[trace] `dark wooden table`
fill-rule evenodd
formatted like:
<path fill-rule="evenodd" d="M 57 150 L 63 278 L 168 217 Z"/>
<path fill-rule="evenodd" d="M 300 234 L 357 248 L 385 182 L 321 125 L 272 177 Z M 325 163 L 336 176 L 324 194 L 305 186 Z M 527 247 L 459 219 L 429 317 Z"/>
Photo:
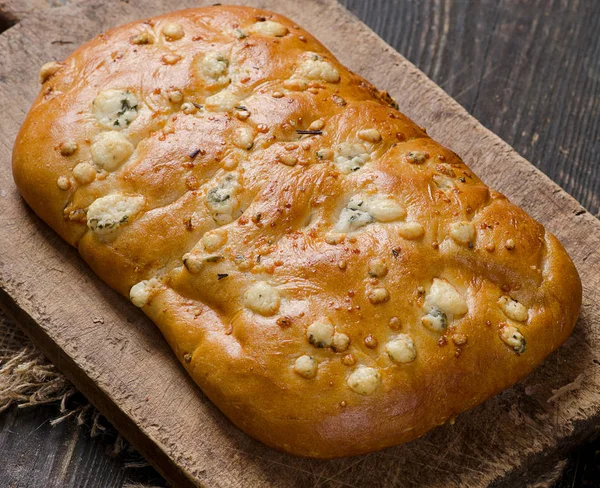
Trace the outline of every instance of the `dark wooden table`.
<path fill-rule="evenodd" d="M 600 0 L 340 0 L 391 45 L 415 64 L 483 123 L 570 193 L 593 214 L 600 216 L 600 18 Z M 130 454 L 112 454 L 116 432 L 110 428 L 94 438 L 70 420 L 51 428 L 49 420 L 59 415 L 56 405 L 23 410 L 13 408 L 0 416 L 0 487 L 119 487 L 131 481 L 157 486 L 166 484 L 151 467 L 127 467 L 141 460 Z M 556 488 L 600 485 L 600 440 L 578 447 L 567 460 L 566 467 Z M 65 0 L 29 0 L 23 4 L 43 7 L 69 2 Z M 0 31 L 10 26 L 22 12 L 0 18 Z M 0 0 L 0 13 L 5 0 Z"/>

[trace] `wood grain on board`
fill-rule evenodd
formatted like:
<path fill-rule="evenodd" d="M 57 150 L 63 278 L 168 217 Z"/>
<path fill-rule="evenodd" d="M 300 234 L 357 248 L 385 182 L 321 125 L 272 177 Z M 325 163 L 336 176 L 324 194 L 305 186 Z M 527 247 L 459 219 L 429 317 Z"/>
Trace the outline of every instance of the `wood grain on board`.
<path fill-rule="evenodd" d="M 3 30 L 2 27 L 6 28 L 17 23 L 18 21 L 35 12 L 49 8 L 60 7 L 72 2 L 72 0 L 0 0 L 0 31 Z"/>
<path fill-rule="evenodd" d="M 594 307 L 600 297 L 600 225 L 571 198 L 482 126 L 426 77 L 332 0 L 236 2 L 265 6 L 292 17 L 322 40 L 346 65 L 393 94 L 404 112 L 429 129 L 432 136 L 458 153 L 489 184 L 508 195 L 559 237 L 578 265 L 584 284 L 583 315 L 571 340 L 522 383 L 415 442 L 362 457 L 330 461 L 307 460 L 274 452 L 239 432 L 202 395 L 178 365 L 153 325 L 136 309 L 101 283 L 70 248 L 23 206 L 10 177 L 10 152 L 16 131 L 36 93 L 37 67 L 47 60 L 64 58 L 73 47 L 114 25 L 171 9 L 159 0 L 132 2 L 81 2 L 66 9 L 54 9 L 30 16 L 0 37 L 0 50 L 5 56 L 0 72 L 0 107 L 5 115 L 0 121 L 0 202 L 5 210 L 0 216 L 0 284 L 4 299 L 40 347 L 169 480 L 180 486 L 194 482 L 210 486 L 311 486 L 319 484 L 362 486 L 486 486 L 535 480 L 556 459 L 578 441 L 595 433 L 600 397 L 598 331 L 593 328 L 600 320 L 600 312 Z M 581 387 L 549 403 L 553 390 L 578 379 Z M 204 2 L 177 2 L 180 8 Z"/>

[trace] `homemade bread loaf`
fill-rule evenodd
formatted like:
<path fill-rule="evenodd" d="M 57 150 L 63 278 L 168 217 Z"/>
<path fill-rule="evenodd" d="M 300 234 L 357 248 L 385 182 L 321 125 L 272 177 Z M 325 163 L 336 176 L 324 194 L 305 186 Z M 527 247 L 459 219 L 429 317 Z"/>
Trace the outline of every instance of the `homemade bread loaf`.
<path fill-rule="evenodd" d="M 238 427 L 272 447 L 300 455 L 327 458 L 363 453 L 411 440 L 492 396 L 524 377 L 567 338 L 576 322 L 581 300 L 581 286 L 575 267 L 558 241 L 522 210 L 481 182 L 456 154 L 438 144 L 396 108 L 394 100 L 342 66 L 315 38 L 283 16 L 259 9 L 220 6 L 181 11 L 112 29 L 86 44 L 62 62 L 50 62 L 41 69 L 42 89 L 18 135 L 13 156 L 15 182 L 31 208 L 74 247 L 103 280 L 127 297 L 156 323 L 184 366 L 205 393 Z"/>

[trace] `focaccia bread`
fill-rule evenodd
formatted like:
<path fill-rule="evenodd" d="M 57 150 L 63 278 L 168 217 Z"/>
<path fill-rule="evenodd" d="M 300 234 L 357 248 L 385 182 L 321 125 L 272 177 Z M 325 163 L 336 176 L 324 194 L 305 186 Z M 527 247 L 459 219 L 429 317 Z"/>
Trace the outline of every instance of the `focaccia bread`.
<path fill-rule="evenodd" d="M 576 322 L 581 300 L 581 285 L 575 267 L 557 239 L 524 212 L 481 182 L 456 154 L 438 144 L 398 110 L 394 100 L 342 66 L 315 38 L 286 18 L 268 11 L 239 7 L 214 7 L 181 11 L 112 29 L 86 44 L 61 63 L 51 62 L 41 69 L 42 89 L 21 129 L 13 152 L 14 178 L 24 198 L 35 212 L 80 252 L 81 256 L 105 282 L 129 298 L 157 324 L 178 358 L 203 391 L 238 427 L 272 447 L 300 455 L 327 458 L 364 453 L 413 439 L 510 386 L 526 375 L 567 338 Z"/>

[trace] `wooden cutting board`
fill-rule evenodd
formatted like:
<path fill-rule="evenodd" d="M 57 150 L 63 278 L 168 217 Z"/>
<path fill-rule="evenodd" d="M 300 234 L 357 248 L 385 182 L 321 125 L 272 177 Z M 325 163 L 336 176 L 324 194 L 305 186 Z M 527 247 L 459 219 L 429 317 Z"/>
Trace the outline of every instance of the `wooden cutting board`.
<path fill-rule="evenodd" d="M 584 286 L 583 312 L 571 339 L 523 382 L 415 442 L 364 456 L 331 461 L 301 459 L 273 451 L 237 430 L 200 392 L 177 362 L 156 328 L 141 312 L 98 280 L 81 259 L 23 204 L 11 179 L 10 158 L 15 134 L 39 88 L 37 81 L 38 66 L 51 59 L 61 60 L 77 46 L 110 27 L 170 10 L 168 3 L 158 0 L 137 1 L 85 1 L 33 14 L 0 36 L 0 111 L 0 298 L 21 322 L 38 346 L 174 486 L 238 487 L 347 486 L 447 487 L 520 486 L 531 485 L 572 446 L 597 433 L 600 417 L 600 223 L 566 193 L 486 129 L 428 78 L 333 0 L 246 0 L 236 2 L 268 8 L 289 16 L 312 32 L 346 65 L 396 97 L 402 111 L 427 128 L 433 137 L 459 154 L 489 185 L 503 192 L 559 237 L 577 264 Z M 198 6 L 212 2 L 179 0 L 171 8 Z"/>

